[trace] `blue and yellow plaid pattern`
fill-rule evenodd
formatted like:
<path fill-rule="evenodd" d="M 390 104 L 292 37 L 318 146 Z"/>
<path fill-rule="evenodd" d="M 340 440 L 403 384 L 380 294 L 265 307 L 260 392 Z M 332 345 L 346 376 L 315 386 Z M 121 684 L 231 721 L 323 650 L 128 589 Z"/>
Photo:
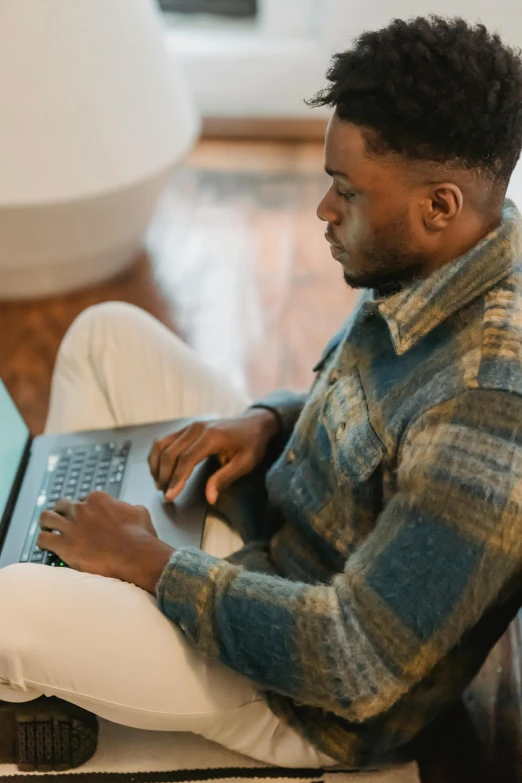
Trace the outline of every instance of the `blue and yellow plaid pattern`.
<path fill-rule="evenodd" d="M 158 585 L 158 606 L 205 653 L 251 679 L 265 692 L 273 711 L 327 754 L 346 764 L 359 767 L 398 757 L 418 733 L 461 694 L 516 611 L 522 578 L 522 217 L 513 202 L 505 200 L 501 224 L 470 251 L 431 275 L 386 298 L 367 291 L 339 333 L 330 341 L 316 369 L 316 380 L 307 396 L 278 392 L 258 404 L 276 409 L 283 424 L 282 452 L 268 472 L 241 481 L 220 499 L 225 513 L 244 537 L 245 549 L 223 561 L 191 548 L 175 552 Z"/>

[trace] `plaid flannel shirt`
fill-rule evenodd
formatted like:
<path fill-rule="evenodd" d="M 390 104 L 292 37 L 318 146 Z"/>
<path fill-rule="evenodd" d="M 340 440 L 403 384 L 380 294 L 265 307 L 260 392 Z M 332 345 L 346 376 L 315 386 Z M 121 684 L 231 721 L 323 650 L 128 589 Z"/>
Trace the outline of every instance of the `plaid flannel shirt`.
<path fill-rule="evenodd" d="M 505 200 L 501 225 L 465 254 L 424 279 L 384 298 L 367 291 L 338 334 L 330 341 L 316 369 L 316 381 L 307 395 L 278 392 L 258 404 L 276 410 L 282 423 L 281 453 L 266 475 L 262 471 L 240 481 L 221 497 L 223 511 L 244 537 L 246 547 L 225 561 L 188 547 L 175 552 L 158 585 L 158 606 L 201 651 L 251 679 L 265 693 L 274 712 L 323 751 L 347 765 L 362 767 L 379 761 L 407 758 L 412 739 L 462 693 L 513 616 L 520 602 L 522 549 L 522 217 L 513 202 Z"/>

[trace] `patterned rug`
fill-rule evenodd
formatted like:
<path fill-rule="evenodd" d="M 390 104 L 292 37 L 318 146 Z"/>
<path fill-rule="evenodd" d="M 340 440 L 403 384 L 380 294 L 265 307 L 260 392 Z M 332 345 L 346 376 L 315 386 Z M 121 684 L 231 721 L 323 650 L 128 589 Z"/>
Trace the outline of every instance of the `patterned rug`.
<path fill-rule="evenodd" d="M 0 765 L 0 776 L 13 783 L 21 783 L 35 777 L 45 781 L 60 777 L 60 783 L 201 783 L 218 780 L 227 783 L 247 783 L 253 780 L 275 783 L 287 783 L 292 780 L 298 783 L 420 783 L 417 764 L 412 764 L 375 771 L 327 771 L 319 769 L 290 769 L 264 765 L 189 733 L 167 733 L 135 730 L 100 720 L 100 735 L 98 748 L 94 758 L 75 772 L 61 773 L 19 773 L 15 767 L 10 765 Z"/>

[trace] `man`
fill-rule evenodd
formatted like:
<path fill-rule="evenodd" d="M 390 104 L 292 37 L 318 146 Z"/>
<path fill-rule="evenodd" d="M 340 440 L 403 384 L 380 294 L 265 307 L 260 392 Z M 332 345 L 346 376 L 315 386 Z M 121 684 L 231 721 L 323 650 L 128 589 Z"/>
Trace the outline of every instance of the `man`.
<path fill-rule="evenodd" d="M 520 56 L 480 26 L 434 17 L 392 22 L 386 29 L 361 34 L 352 50 L 336 55 L 328 75 L 329 85 L 312 103 L 335 107 L 326 136 L 325 161 L 332 183 L 317 211 L 348 285 L 365 289 L 358 307 L 323 352 L 309 394 L 276 393 L 253 406 L 200 364 L 194 355 L 151 317 L 125 305 L 106 305 L 83 313 L 63 341 L 55 372 L 48 431 L 58 431 L 128 424 L 215 411 L 228 418 L 194 425 L 153 445 L 150 468 L 167 500 L 175 499 L 196 464 L 210 455 L 218 460 L 206 490 L 209 501 L 229 521 L 230 529 L 214 514 L 207 523 L 203 550 L 172 550 L 155 537 L 148 512 L 96 493 L 79 505 L 64 501 L 42 516 L 39 545 L 57 553 L 77 571 L 17 565 L 0 572 L 0 698 L 13 702 L 52 694 L 107 718 L 136 727 L 194 732 L 262 760 L 285 765 L 367 765 L 406 756 L 408 743 L 460 696 L 517 610 L 522 574 L 522 216 L 504 194 L 522 146 L 522 64 Z"/>

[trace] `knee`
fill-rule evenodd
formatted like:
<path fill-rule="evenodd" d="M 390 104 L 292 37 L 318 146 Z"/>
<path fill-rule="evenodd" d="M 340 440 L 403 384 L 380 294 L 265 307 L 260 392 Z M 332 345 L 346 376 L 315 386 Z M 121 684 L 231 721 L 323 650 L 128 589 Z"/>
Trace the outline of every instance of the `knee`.
<path fill-rule="evenodd" d="M 146 312 L 135 306 L 124 302 L 110 301 L 88 307 L 79 314 L 69 328 L 61 343 L 59 355 L 65 357 L 91 356 L 95 346 L 106 341 L 112 335 L 126 335 L 138 323 L 144 318 L 150 318 Z"/>

